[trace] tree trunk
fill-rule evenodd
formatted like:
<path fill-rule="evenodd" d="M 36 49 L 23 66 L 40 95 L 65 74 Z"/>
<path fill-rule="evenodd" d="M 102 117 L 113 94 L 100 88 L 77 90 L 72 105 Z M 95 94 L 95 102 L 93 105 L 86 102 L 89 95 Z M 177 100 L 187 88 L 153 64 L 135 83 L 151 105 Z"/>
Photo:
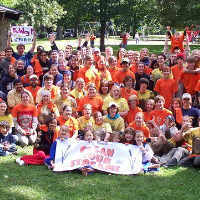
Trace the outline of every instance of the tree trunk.
<path fill-rule="evenodd" d="M 58 24 L 57 29 L 57 39 L 59 40 L 63 39 L 62 26 L 59 26 Z"/>
<path fill-rule="evenodd" d="M 104 20 L 100 21 L 101 25 L 101 31 L 100 44 L 100 51 L 103 52 L 105 51 L 104 38 L 105 33 L 106 21 L 102 21 Z"/>
<path fill-rule="evenodd" d="M 78 27 L 79 21 L 77 21 L 75 22 L 74 31 L 74 36 L 72 37 L 76 38 L 78 35 Z"/>

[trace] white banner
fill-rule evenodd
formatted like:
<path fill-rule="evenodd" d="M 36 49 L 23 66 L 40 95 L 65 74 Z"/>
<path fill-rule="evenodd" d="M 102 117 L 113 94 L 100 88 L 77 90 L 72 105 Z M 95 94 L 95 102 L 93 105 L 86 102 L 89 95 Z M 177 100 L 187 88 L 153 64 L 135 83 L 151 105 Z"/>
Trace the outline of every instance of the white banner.
<path fill-rule="evenodd" d="M 11 28 L 12 36 L 11 34 L 12 42 L 15 43 L 21 43 L 25 44 L 27 43 L 31 43 L 33 39 L 33 30 L 34 32 L 33 26 L 12 26 Z"/>
<path fill-rule="evenodd" d="M 55 166 L 54 171 L 64 171 L 71 170 L 84 167 L 89 165 L 91 167 L 98 170 L 116 174 L 135 174 L 140 173 L 142 166 L 142 153 L 139 147 L 135 145 L 128 145 L 117 143 L 92 141 L 91 143 L 85 141 L 75 140 L 70 138 L 63 141 L 58 140 L 57 143 L 55 161 Z"/>

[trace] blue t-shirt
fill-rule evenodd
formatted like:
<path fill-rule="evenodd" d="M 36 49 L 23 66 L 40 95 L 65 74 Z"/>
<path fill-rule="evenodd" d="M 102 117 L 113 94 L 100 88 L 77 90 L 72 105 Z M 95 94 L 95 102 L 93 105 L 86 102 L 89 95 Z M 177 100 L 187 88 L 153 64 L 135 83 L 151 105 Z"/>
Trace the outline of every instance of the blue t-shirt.
<path fill-rule="evenodd" d="M 32 54 L 33 55 L 29 50 L 27 53 L 21 56 L 18 56 L 20 55 L 15 52 L 13 52 L 13 57 L 17 60 L 21 59 L 22 60 L 24 61 L 24 67 L 26 70 L 27 66 L 31 65 L 32 66 L 31 62 L 30 62 L 32 58 Z"/>

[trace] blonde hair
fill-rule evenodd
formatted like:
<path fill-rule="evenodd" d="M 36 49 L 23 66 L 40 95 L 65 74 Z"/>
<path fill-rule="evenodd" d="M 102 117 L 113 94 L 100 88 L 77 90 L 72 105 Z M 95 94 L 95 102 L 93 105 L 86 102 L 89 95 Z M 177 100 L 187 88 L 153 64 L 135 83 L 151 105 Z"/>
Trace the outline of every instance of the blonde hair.
<path fill-rule="evenodd" d="M 115 88 L 117 88 L 119 92 L 119 98 L 123 97 L 122 96 L 121 90 L 119 86 L 115 85 L 114 85 L 111 90 L 110 92 L 110 96 L 113 97 L 113 93 Z"/>

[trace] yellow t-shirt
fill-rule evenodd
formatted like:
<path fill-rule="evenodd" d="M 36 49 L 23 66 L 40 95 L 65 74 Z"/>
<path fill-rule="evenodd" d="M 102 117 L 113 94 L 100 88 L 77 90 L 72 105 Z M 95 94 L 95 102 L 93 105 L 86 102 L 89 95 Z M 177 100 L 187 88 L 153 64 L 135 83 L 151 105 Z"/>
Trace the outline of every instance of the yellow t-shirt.
<path fill-rule="evenodd" d="M 80 117 L 76 120 L 78 120 L 78 130 L 79 130 L 83 132 L 88 128 L 88 125 L 93 126 L 94 126 L 95 122 L 94 118 L 92 117 L 89 119 L 88 120 L 84 118 L 84 116 Z"/>
<path fill-rule="evenodd" d="M 104 123 L 100 125 L 95 124 L 92 128 L 92 131 L 93 129 L 95 135 L 100 138 L 101 141 L 104 141 L 106 134 L 107 133 L 112 133 L 112 129 L 110 124 L 108 123 Z"/>
<path fill-rule="evenodd" d="M 0 122 L 4 120 L 5 121 L 7 121 L 10 125 L 10 127 L 14 127 L 14 123 L 13 120 L 12 115 L 8 114 L 10 115 L 0 116 Z"/>
<path fill-rule="evenodd" d="M 124 98 L 120 98 L 117 100 L 110 96 L 106 98 L 105 97 L 104 102 L 102 108 L 102 110 L 107 110 L 108 106 L 110 102 L 116 102 L 118 106 L 119 110 L 119 112 L 123 112 L 124 110 L 128 110 L 129 112 L 129 108 L 127 100 Z"/>
<path fill-rule="evenodd" d="M 59 98 L 54 101 L 54 103 L 57 107 L 60 113 L 64 112 L 63 111 L 63 107 L 66 105 L 70 105 L 72 108 L 72 112 L 76 112 L 77 108 L 77 104 L 75 99 L 69 96 L 68 97 L 67 99 L 62 99 L 62 97 Z"/>
<path fill-rule="evenodd" d="M 151 79 L 154 83 L 154 87 L 158 79 L 160 79 L 164 77 L 163 73 L 162 72 L 159 68 L 157 68 L 152 71 Z M 173 75 L 172 70 L 169 76 L 169 78 L 173 79 Z"/>
<path fill-rule="evenodd" d="M 123 132 L 124 132 L 125 125 L 124 123 L 124 119 L 121 117 L 116 118 L 118 119 L 112 120 L 110 119 L 106 116 L 103 117 L 103 122 L 105 123 L 109 123 L 112 129 L 112 131 Z"/>

